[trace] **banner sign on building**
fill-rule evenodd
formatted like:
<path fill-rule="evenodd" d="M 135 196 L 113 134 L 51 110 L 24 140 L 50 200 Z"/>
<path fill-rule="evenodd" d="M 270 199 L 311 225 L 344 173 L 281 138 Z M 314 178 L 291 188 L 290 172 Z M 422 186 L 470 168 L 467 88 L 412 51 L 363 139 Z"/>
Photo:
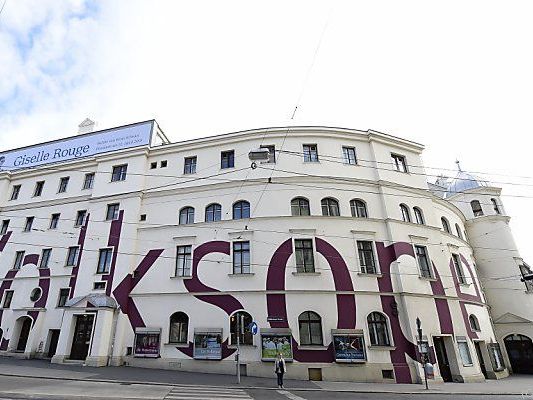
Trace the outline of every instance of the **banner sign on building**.
<path fill-rule="evenodd" d="M 155 358 L 159 357 L 160 345 L 160 332 L 136 332 L 135 336 L 134 357 L 142 357 Z"/>
<path fill-rule="evenodd" d="M 278 353 L 282 354 L 284 359 L 289 361 L 293 359 L 292 344 L 292 338 L 290 334 L 267 334 L 261 333 L 261 357 L 263 361 L 274 361 Z"/>
<path fill-rule="evenodd" d="M 72 137 L 64 139 L 0 153 L 0 171 L 9 171 L 40 166 L 55 163 L 68 161 L 114 151 L 151 144 L 154 121 L 148 121 L 125 126 Z"/>
<path fill-rule="evenodd" d="M 364 338 L 362 334 L 338 334 L 333 336 L 335 358 L 336 362 L 342 362 L 346 363 L 355 362 L 362 362 L 366 361 L 366 356 L 364 342 Z"/>
<path fill-rule="evenodd" d="M 221 330 L 218 332 L 194 332 L 194 341 L 193 358 L 197 359 L 216 360 L 222 360 L 222 332 Z"/>

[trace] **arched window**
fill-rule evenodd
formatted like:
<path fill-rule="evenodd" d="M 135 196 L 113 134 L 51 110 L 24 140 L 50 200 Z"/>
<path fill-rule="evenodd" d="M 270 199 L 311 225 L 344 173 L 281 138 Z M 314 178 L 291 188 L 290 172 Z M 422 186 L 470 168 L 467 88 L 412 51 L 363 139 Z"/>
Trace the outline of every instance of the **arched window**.
<path fill-rule="evenodd" d="M 247 201 L 242 200 L 235 203 L 234 202 L 233 209 L 233 219 L 241 219 L 250 218 L 250 203 Z"/>
<path fill-rule="evenodd" d="M 179 224 L 183 225 L 186 224 L 193 224 L 194 222 L 194 214 L 195 212 L 193 207 L 185 207 L 180 210 L 179 219 Z"/>
<path fill-rule="evenodd" d="M 475 217 L 484 215 L 483 212 L 480 202 L 477 200 L 472 200 L 471 203 L 470 203 Z"/>
<path fill-rule="evenodd" d="M 236 346 L 237 342 L 237 333 L 239 336 L 239 340 L 241 345 L 253 345 L 253 336 L 248 326 L 253 322 L 253 320 L 250 314 L 244 311 L 239 311 L 230 316 L 230 324 L 231 344 Z"/>
<path fill-rule="evenodd" d="M 491 201 L 493 205 L 494 212 L 497 214 L 501 214 L 501 213 L 497 200 L 495 198 L 491 198 Z"/>
<path fill-rule="evenodd" d="M 340 216 L 339 205 L 338 201 L 332 198 L 325 198 L 321 200 L 322 214 L 324 216 Z"/>
<path fill-rule="evenodd" d="M 424 225 L 425 223 L 422 211 L 419 207 L 414 207 L 413 209 L 416 223 L 419 224 Z"/>
<path fill-rule="evenodd" d="M 176 312 L 170 316 L 169 335 L 169 343 L 187 343 L 188 339 L 188 327 L 189 319 L 186 313 L 180 312 Z"/>
<path fill-rule="evenodd" d="M 408 206 L 404 204 L 400 204 L 401 214 L 402 212 L 402 218 L 404 222 L 411 222 L 411 217 L 410 212 Z"/>
<path fill-rule="evenodd" d="M 309 216 L 310 214 L 310 208 L 309 201 L 305 198 L 301 197 L 297 197 L 291 200 L 291 212 L 292 216 Z"/>
<path fill-rule="evenodd" d="M 211 203 L 213 204 L 208 205 L 205 210 L 205 221 L 207 222 L 211 222 L 220 221 L 221 219 L 221 205 L 216 203 Z"/>
<path fill-rule="evenodd" d="M 443 228 L 445 232 L 451 234 L 450 226 L 448 221 L 445 217 L 441 217 L 441 221 Z"/>
<path fill-rule="evenodd" d="M 299 329 L 300 335 L 300 345 L 323 345 L 322 333 L 321 318 L 317 313 L 310 311 L 304 311 L 298 318 Z"/>
<path fill-rule="evenodd" d="M 469 317 L 469 321 L 470 325 L 472 331 L 480 331 L 480 326 L 477 318 L 475 315 L 471 314 Z"/>
<path fill-rule="evenodd" d="M 463 239 L 463 237 L 461 229 L 459 225 L 460 224 L 455 224 L 456 232 L 457 232 L 457 236 L 461 239 Z"/>
<path fill-rule="evenodd" d="M 350 201 L 350 205 L 351 211 L 353 217 L 363 218 L 367 218 L 368 216 L 366 204 L 363 200 L 358 199 L 354 199 Z"/>
<path fill-rule="evenodd" d="M 387 320 L 385 316 L 378 312 L 373 312 L 368 315 L 367 320 L 371 345 L 378 346 L 390 346 L 390 338 L 387 324 Z"/>

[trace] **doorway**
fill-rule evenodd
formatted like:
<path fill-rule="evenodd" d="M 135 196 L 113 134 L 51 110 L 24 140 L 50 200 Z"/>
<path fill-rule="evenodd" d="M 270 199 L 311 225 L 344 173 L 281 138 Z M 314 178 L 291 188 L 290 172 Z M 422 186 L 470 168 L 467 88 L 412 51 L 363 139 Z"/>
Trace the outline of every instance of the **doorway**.
<path fill-rule="evenodd" d="M 76 316 L 76 321 L 70 356 L 70 360 L 85 360 L 89 352 L 89 347 L 91 339 L 91 336 L 94 319 L 94 315 L 90 314 L 85 314 Z"/>
<path fill-rule="evenodd" d="M 446 346 L 442 337 L 433 337 L 433 342 L 441 376 L 444 382 L 453 382 L 452 375 L 449 360 L 446 350 Z"/>
<path fill-rule="evenodd" d="M 16 351 L 23 352 L 25 351 L 27 343 L 31 329 L 32 322 L 31 318 L 27 317 L 24 317 L 23 320 L 20 331 L 19 338 L 16 349 Z"/>
<path fill-rule="evenodd" d="M 476 341 L 474 341 L 474 345 L 478 360 L 480 367 L 482 373 L 486 380 L 488 377 L 487 372 L 482 352 L 481 345 L 482 342 Z"/>
<path fill-rule="evenodd" d="M 505 345 L 513 373 L 518 374 L 533 374 L 533 342 L 529 337 L 519 334 L 513 334 L 506 337 L 504 340 Z"/>
<path fill-rule="evenodd" d="M 48 358 L 52 358 L 55 354 L 57 349 L 58 342 L 60 331 L 59 329 L 54 329 L 49 331 L 50 337 L 49 345 L 47 355 Z"/>

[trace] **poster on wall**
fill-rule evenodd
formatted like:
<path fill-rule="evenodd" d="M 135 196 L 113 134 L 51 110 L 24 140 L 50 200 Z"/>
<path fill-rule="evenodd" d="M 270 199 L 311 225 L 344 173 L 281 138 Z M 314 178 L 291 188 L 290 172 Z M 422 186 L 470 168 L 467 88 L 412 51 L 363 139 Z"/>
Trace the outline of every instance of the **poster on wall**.
<path fill-rule="evenodd" d="M 355 362 L 366 362 L 366 355 L 364 343 L 364 338 L 362 334 L 337 334 L 333 336 L 335 358 L 336 362 L 348 363 Z"/>
<path fill-rule="evenodd" d="M 290 334 L 261 334 L 261 357 L 263 361 L 274 361 L 278 353 L 282 354 L 284 359 L 289 361 L 293 359 L 292 346 L 292 338 Z"/>
<path fill-rule="evenodd" d="M 216 360 L 222 360 L 222 330 L 217 332 L 195 332 L 194 337 L 194 343 L 193 358 L 197 359 Z"/>
<path fill-rule="evenodd" d="M 135 336 L 134 357 L 142 357 L 155 358 L 159 357 L 160 345 L 160 332 L 151 331 L 153 332 L 136 332 Z"/>

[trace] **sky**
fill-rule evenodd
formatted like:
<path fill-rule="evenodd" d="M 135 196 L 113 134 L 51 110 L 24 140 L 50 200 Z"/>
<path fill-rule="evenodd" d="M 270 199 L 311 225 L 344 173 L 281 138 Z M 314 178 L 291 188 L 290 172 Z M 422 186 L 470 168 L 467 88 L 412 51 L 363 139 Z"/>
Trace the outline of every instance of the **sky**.
<path fill-rule="evenodd" d="M 503 188 L 503 200 L 521 255 L 533 265 L 533 249 L 529 228 L 533 223 L 533 170 L 530 165 L 533 124 L 533 54 L 531 50 L 533 2 L 529 1 L 353 1 L 162 1 L 6 0 L 0 19 L 0 151 L 76 134 L 78 124 L 87 117 L 97 121 L 99 129 L 155 118 L 170 139 L 174 141 L 260 127 L 294 125 L 321 125 L 376 130 L 425 144 L 424 161 L 429 174 L 455 175 L 455 160 L 460 159 L 463 170 L 474 172 Z"/>

